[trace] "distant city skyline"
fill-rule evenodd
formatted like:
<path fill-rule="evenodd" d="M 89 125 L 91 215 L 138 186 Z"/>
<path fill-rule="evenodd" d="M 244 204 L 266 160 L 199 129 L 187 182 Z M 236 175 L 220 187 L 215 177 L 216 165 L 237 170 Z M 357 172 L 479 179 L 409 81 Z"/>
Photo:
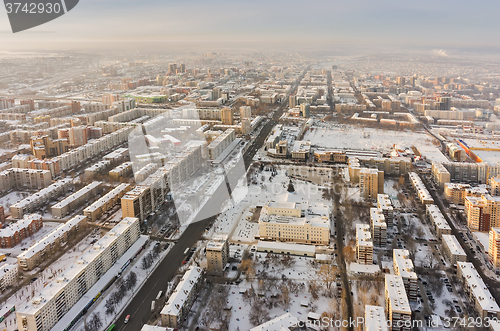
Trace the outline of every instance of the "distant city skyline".
<path fill-rule="evenodd" d="M 178 43 L 183 42 L 198 44 L 221 43 L 241 47 L 246 44 L 287 45 L 296 47 L 302 45 L 339 44 L 350 46 L 370 46 L 429 47 L 439 49 L 450 47 L 484 47 L 495 48 L 500 47 L 496 34 L 500 27 L 496 16 L 500 8 L 500 3 L 493 1 L 468 2 L 464 1 L 433 1 L 405 2 L 389 0 L 376 2 L 364 0 L 353 3 L 324 1 L 266 1 L 258 0 L 250 2 L 219 0 L 210 2 L 197 0 L 187 1 L 165 1 L 153 0 L 140 2 L 129 0 L 87 0 L 80 2 L 77 8 L 56 20 L 24 32 L 12 34 L 5 9 L 0 10 L 0 41 L 5 49 L 52 48 L 72 48 L 88 44 L 118 42 L 150 42 L 161 41 Z"/>

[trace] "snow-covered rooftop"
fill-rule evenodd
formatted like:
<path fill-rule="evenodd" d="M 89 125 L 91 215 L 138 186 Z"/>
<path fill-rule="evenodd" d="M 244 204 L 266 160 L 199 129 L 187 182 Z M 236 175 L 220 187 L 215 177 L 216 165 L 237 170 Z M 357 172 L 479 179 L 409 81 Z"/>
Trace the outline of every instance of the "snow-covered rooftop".
<path fill-rule="evenodd" d="M 457 236 L 451 235 L 442 235 L 442 238 L 443 242 L 448 248 L 452 255 L 457 255 L 466 256 L 466 254 L 456 237 Z"/>
<path fill-rule="evenodd" d="M 386 296 L 388 296 L 391 304 L 393 313 L 397 312 L 405 314 L 411 314 L 411 310 L 409 302 L 406 293 L 402 276 L 387 274 L 385 276 L 385 280 Z"/>
<path fill-rule="evenodd" d="M 192 266 L 188 270 L 184 275 L 161 312 L 161 315 L 172 315 L 177 316 L 181 310 L 190 294 L 193 288 L 198 282 L 203 273 L 201 268 Z"/>
<path fill-rule="evenodd" d="M 496 314 L 500 313 L 500 308 L 491 294 L 483 280 L 471 262 L 457 262 L 457 266 L 460 270 L 463 277 L 465 281 L 465 284 L 473 294 L 474 297 L 484 311 L 492 312 Z"/>

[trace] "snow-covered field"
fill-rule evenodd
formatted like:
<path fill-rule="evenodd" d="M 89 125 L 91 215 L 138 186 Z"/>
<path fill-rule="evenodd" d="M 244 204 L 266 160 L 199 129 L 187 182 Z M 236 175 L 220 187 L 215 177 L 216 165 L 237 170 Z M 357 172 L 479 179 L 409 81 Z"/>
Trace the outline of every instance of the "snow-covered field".
<path fill-rule="evenodd" d="M 329 124 L 328 127 L 313 127 L 307 131 L 303 139 L 311 141 L 312 145 L 320 146 L 325 148 L 375 150 L 391 149 L 395 144 L 401 147 L 409 147 L 413 145 L 418 141 L 420 145 L 433 145 L 434 138 L 424 133 L 407 131 L 394 131 L 360 127 L 351 125 Z"/>

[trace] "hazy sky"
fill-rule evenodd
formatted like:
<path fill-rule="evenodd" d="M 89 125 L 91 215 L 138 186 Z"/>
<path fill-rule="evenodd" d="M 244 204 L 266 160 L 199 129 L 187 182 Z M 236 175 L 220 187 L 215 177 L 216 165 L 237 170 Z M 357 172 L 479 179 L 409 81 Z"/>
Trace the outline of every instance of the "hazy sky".
<path fill-rule="evenodd" d="M 500 47 L 500 21 L 497 16 L 500 11 L 500 1 L 494 0 L 463 1 L 459 0 L 421 0 L 417 1 L 391 0 L 336 1 L 260 0 L 211 0 L 80 0 L 79 4 L 69 13 L 53 21 L 24 32 L 12 34 L 5 9 L 0 9 L 0 43 L 7 48 L 52 45 L 56 42 L 70 42 L 82 43 L 109 41 L 142 41 L 146 40 L 204 42 L 273 42 L 299 46 L 306 45 L 305 41 L 365 45 L 421 46 L 438 48 L 455 47 Z"/>

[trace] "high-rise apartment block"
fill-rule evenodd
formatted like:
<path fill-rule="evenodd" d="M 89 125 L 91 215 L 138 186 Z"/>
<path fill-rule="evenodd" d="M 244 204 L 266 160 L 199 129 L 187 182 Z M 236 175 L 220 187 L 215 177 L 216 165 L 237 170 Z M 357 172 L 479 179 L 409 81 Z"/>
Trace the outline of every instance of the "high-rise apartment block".
<path fill-rule="evenodd" d="M 207 273 L 209 274 L 221 276 L 223 275 L 229 256 L 229 251 L 228 234 L 222 235 L 217 235 L 208 243 L 206 247 L 207 269 Z"/>
<path fill-rule="evenodd" d="M 400 275 L 385 274 L 385 309 L 387 316 L 393 331 L 411 331 L 411 326 L 412 314 L 408 298 L 406 292 L 403 279 Z"/>
<path fill-rule="evenodd" d="M 385 221 L 385 217 L 381 208 L 370 208 L 370 222 L 373 241 L 374 246 L 385 247 L 387 239 L 387 224 Z"/>
<path fill-rule="evenodd" d="M 373 265 L 373 243 L 370 230 L 370 226 L 366 224 L 356 224 L 356 257 L 359 264 L 369 265 Z"/>

